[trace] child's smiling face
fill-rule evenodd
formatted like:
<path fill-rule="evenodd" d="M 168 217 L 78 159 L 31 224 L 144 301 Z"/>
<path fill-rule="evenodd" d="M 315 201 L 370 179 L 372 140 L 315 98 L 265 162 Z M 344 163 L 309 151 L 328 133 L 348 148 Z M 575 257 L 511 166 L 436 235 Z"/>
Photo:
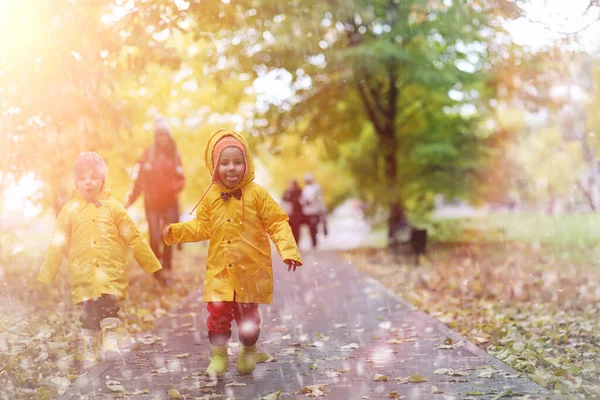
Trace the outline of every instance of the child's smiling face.
<path fill-rule="evenodd" d="M 102 176 L 96 171 L 92 170 L 88 170 L 77 177 L 76 182 L 76 187 L 79 192 L 84 198 L 91 199 L 95 199 L 100 192 L 102 188 Z"/>
<path fill-rule="evenodd" d="M 233 188 L 241 182 L 246 168 L 243 153 L 238 147 L 228 147 L 222 151 L 218 166 L 218 177 L 221 183 L 223 183 L 229 189 Z"/>

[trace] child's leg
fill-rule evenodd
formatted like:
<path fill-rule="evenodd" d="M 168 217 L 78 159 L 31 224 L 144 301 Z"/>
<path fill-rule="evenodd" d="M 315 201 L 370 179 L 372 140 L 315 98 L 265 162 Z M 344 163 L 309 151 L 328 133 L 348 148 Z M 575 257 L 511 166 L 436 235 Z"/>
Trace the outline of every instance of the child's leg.
<path fill-rule="evenodd" d="M 102 297 L 97 300 L 98 306 L 98 312 L 100 319 L 100 326 L 102 330 L 103 345 L 102 346 L 103 354 L 106 359 L 116 359 L 120 354 L 120 350 L 118 346 L 118 341 L 116 329 L 120 326 L 121 321 L 118 317 L 119 308 L 117 304 L 117 298 L 111 295 L 103 294 Z"/>
<path fill-rule="evenodd" d="M 259 336 L 261 319 L 259 312 L 257 303 L 238 303 L 236 302 L 233 310 L 235 319 L 238 327 L 239 337 L 240 343 L 245 346 L 253 346 L 257 341 Z"/>
<path fill-rule="evenodd" d="M 234 319 L 233 310 L 233 302 L 209 302 L 207 305 L 207 309 L 209 313 L 209 316 L 206 321 L 209 332 L 209 340 L 212 346 L 221 346 L 227 344 L 231 335 L 231 323 Z"/>
<path fill-rule="evenodd" d="M 260 331 L 260 324 L 261 320 L 258 308 L 258 304 L 254 303 L 235 303 L 234 312 L 234 316 L 238 327 L 239 337 L 242 347 L 236 365 L 238 372 L 243 374 L 250 373 L 254 370 L 257 360 L 257 356 L 256 343 L 258 339 Z"/>
<path fill-rule="evenodd" d="M 166 276 L 166 268 L 163 259 L 163 254 L 161 251 L 161 243 L 163 246 L 162 251 L 171 247 L 164 245 L 162 236 L 161 213 L 159 210 L 146 208 L 146 216 L 147 220 L 150 245 L 152 251 L 163 267 L 164 268 L 153 274 L 154 278 L 158 281 L 161 286 L 169 286 L 169 283 Z"/>
<path fill-rule="evenodd" d="M 209 332 L 209 340 L 211 344 L 211 348 L 212 356 L 209 364 L 204 374 L 214 377 L 222 377 L 229 369 L 229 363 L 227 351 L 227 343 L 231 335 L 231 322 L 233 319 L 233 302 L 209 302 L 207 305 L 209 316 L 206 321 Z"/>
<path fill-rule="evenodd" d="M 155 255 L 159 259 L 162 265 L 162 258 L 160 248 L 160 244 L 162 241 L 162 228 L 160 225 L 161 214 L 160 211 L 154 209 L 146 210 L 146 215 L 148 226 L 148 230 L 150 242 L 150 246 Z"/>
<path fill-rule="evenodd" d="M 164 212 L 162 219 L 161 227 L 168 224 L 177 223 L 179 219 L 177 202 L 168 207 Z M 172 270 L 172 246 L 167 246 L 163 244 L 163 267 L 167 270 Z M 161 229 L 161 236 L 162 234 L 162 227 Z"/>
<path fill-rule="evenodd" d="M 90 368 L 99 363 L 101 358 L 100 354 L 101 334 L 99 315 L 97 311 L 96 299 L 93 299 L 80 303 L 82 311 L 80 318 L 82 325 L 83 358 L 83 368 L 86 369 Z"/>

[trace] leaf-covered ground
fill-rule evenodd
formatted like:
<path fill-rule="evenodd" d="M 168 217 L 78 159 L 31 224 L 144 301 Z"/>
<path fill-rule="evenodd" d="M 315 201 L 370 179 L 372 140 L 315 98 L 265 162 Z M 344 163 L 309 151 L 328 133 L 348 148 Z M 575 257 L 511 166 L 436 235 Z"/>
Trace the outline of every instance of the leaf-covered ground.
<path fill-rule="evenodd" d="M 62 270 L 57 280 L 50 286 L 35 282 L 37 271 L 42 261 L 43 254 L 31 255 L 21 250 L 0 261 L 0 289 L 0 399 L 45 399 L 54 398 L 83 372 L 81 365 L 81 346 L 78 322 L 80 311 L 71 304 L 66 265 Z M 135 265 L 130 268 L 130 298 L 121 303 L 121 315 L 123 323 L 121 332 L 122 345 L 126 346 L 132 335 L 151 328 L 154 321 L 184 299 L 190 291 L 202 285 L 204 277 L 204 250 L 195 245 L 194 250 L 185 249 L 185 259 L 180 252 L 175 251 L 175 272 L 173 285 L 165 289 L 159 288 L 152 277 Z"/>
<path fill-rule="evenodd" d="M 553 247 L 540 245 L 504 242 L 481 244 L 434 244 L 420 266 L 413 265 L 407 257 L 377 249 L 346 252 L 354 265 L 378 280 L 415 305 L 443 322 L 518 371 L 526 374 L 537 383 L 569 399 L 600 398 L 600 275 L 598 271 L 598 249 L 590 246 Z"/>

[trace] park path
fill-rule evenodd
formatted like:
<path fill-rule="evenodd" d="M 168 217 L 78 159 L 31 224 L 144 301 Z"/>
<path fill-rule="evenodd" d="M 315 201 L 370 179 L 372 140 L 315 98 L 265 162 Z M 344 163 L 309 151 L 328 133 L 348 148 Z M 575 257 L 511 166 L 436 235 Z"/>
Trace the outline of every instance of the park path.
<path fill-rule="evenodd" d="M 305 265 L 295 272 L 288 272 L 282 262 L 275 256 L 275 293 L 273 305 L 261 305 L 262 327 L 259 348 L 272 356 L 271 362 L 259 363 L 253 375 L 241 376 L 235 370 L 235 359 L 240 349 L 235 329 L 230 344 L 231 369 L 224 379 L 213 382 L 202 375 L 210 356 L 205 320 L 207 316 L 200 289 L 191 293 L 186 300 L 157 322 L 153 331 L 139 338 L 135 346 L 120 359 L 113 363 L 106 362 L 90 371 L 71 386 L 63 398 L 112 398 L 116 394 L 129 399 L 169 399 L 169 394 L 188 399 L 297 399 L 323 395 L 333 399 L 374 399 L 395 398 L 418 399 L 454 399 L 531 398 L 552 397 L 544 389 L 464 339 L 433 318 L 419 311 L 374 280 L 360 272 L 348 261 L 333 251 L 321 250 L 303 250 Z"/>

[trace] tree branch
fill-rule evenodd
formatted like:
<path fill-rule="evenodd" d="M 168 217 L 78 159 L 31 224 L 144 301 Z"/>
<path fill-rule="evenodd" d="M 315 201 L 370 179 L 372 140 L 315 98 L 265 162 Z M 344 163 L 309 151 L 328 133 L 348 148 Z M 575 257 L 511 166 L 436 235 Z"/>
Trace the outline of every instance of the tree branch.
<path fill-rule="evenodd" d="M 367 82 L 366 86 L 368 90 L 368 92 L 371 98 L 377 109 L 375 110 L 377 111 L 384 116 L 386 115 L 387 111 L 385 107 L 379 102 L 377 100 L 378 97 L 377 92 L 372 86 L 368 84 L 369 80 L 373 77 L 367 72 L 366 67 L 363 66 L 362 69 L 363 69 L 363 73 L 365 76 L 365 82 Z"/>
<path fill-rule="evenodd" d="M 357 87 L 361 96 L 361 98 L 366 109 L 368 115 L 376 130 L 379 135 L 385 136 L 385 128 L 381 126 L 381 124 L 378 120 L 376 113 L 369 101 L 366 94 L 362 84 L 359 82 L 357 82 Z"/>
<path fill-rule="evenodd" d="M 576 183 L 577 186 L 582 192 L 588 201 L 589 204 L 592 210 L 596 211 L 596 206 L 595 206 L 591 192 L 591 190 L 587 190 L 579 179 Z"/>
<path fill-rule="evenodd" d="M 390 87 L 388 95 L 388 109 L 386 115 L 387 116 L 388 128 L 393 135 L 395 132 L 395 122 L 397 111 L 398 94 L 398 90 L 396 86 L 397 75 L 396 74 L 396 66 L 393 61 L 390 65 L 389 71 Z"/>

